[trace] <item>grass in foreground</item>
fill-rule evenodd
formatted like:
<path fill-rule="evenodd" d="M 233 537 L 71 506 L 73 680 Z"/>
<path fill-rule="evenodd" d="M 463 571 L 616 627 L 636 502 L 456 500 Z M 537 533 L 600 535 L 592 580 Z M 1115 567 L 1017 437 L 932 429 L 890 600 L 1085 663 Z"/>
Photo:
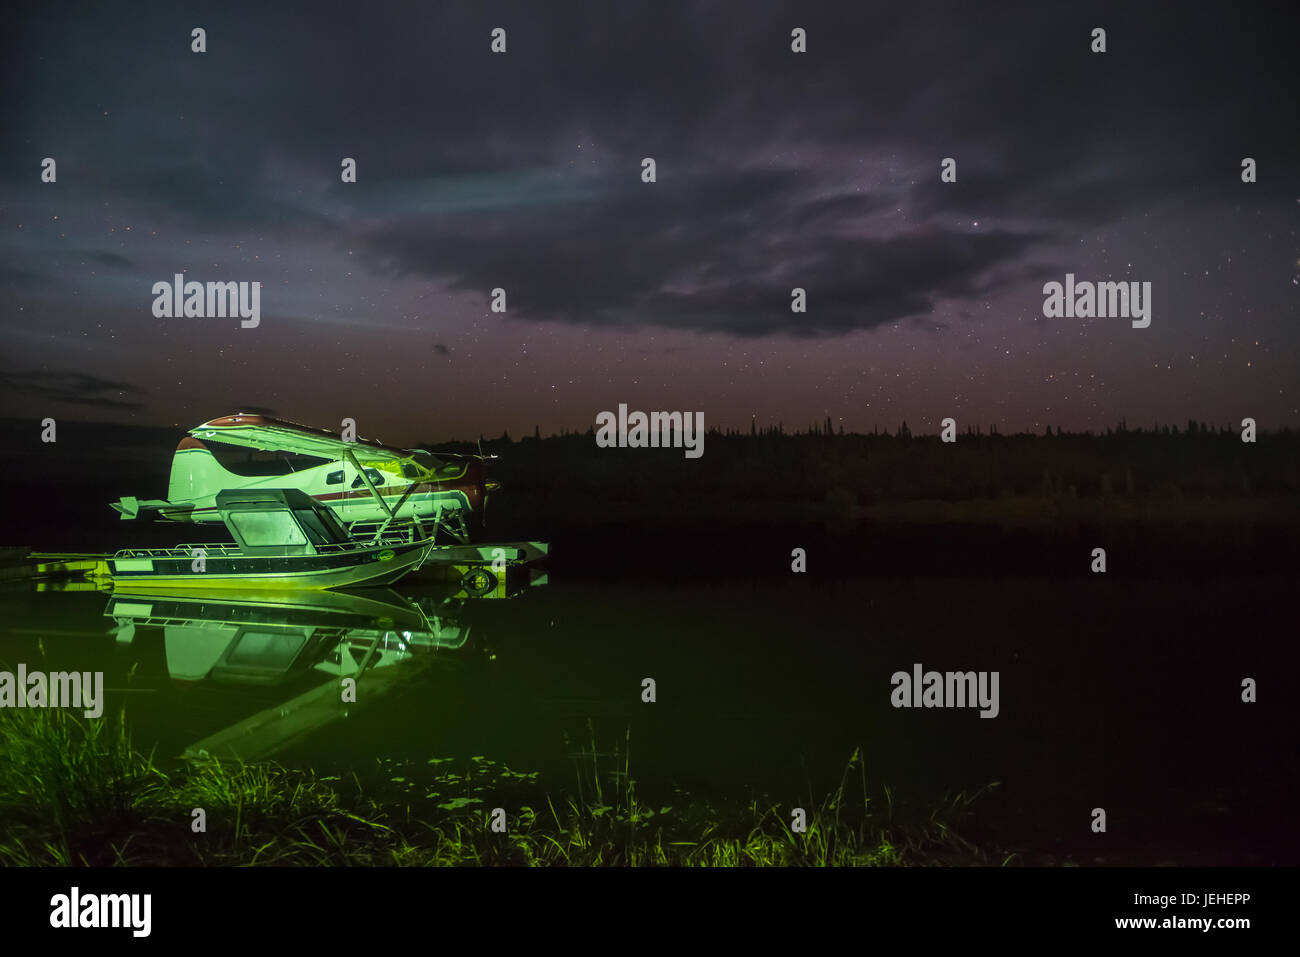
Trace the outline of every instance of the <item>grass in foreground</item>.
<path fill-rule="evenodd" d="M 120 717 L 88 722 L 62 710 L 0 712 L 0 864 L 38 866 L 180 865 L 429 866 L 446 865 L 827 866 L 999 865 L 1008 861 L 959 837 L 954 827 L 981 792 L 948 801 L 906 825 L 895 822 L 893 795 L 887 790 L 883 816 L 871 804 L 860 750 L 851 755 L 837 788 L 821 801 L 805 800 L 806 829 L 792 831 L 792 807 L 754 801 L 745 806 L 722 806 L 687 797 L 679 808 L 649 806 L 640 800 L 624 746 L 611 755 L 615 767 L 602 767 L 595 746 L 578 756 L 576 788 L 558 794 L 538 787 L 535 774 L 520 774 L 479 757 L 467 767 L 437 775 L 423 805 L 373 799 L 356 779 L 339 783 L 267 762 L 233 767 L 212 762 L 168 772 L 132 746 Z M 506 831 L 494 832 L 492 807 L 504 807 Z M 196 832 L 197 808 L 202 810 L 205 829 Z"/>

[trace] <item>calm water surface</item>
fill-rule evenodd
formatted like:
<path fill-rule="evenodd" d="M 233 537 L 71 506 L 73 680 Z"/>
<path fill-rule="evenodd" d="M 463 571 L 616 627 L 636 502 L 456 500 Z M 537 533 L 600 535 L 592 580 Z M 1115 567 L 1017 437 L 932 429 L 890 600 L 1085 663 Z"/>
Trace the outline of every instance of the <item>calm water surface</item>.
<path fill-rule="evenodd" d="M 563 783 L 573 779 L 572 755 L 595 734 L 599 751 L 631 739 L 631 772 L 649 796 L 680 786 L 705 794 L 740 798 L 754 788 L 782 802 L 802 802 L 833 787 L 855 747 L 862 746 L 870 781 L 923 804 L 999 781 L 997 792 L 982 801 L 978 826 L 1003 845 L 1090 862 L 1298 863 L 1290 810 L 1297 795 L 1293 701 L 1295 668 L 1279 668 L 1270 621 L 1284 620 L 1292 582 L 1260 576 L 1192 589 L 1174 582 L 940 580 L 618 585 L 556 581 L 503 600 L 466 600 L 416 586 L 330 599 L 327 607 L 242 605 L 206 596 L 182 600 L 12 587 L 0 592 L 0 660 L 4 669 L 103 671 L 109 710 L 124 709 L 136 743 L 166 759 L 199 749 L 358 777 L 377 788 L 430 773 L 429 758 L 480 756 Z M 892 708 L 890 676 L 920 663 L 926 670 L 999 672 L 999 715 L 982 720 L 977 710 Z M 340 702 L 340 679 L 364 665 L 355 706 Z M 1107 808 L 1110 832 L 1101 839 L 1087 830 L 1092 807 Z M 1246 675 L 1260 680 L 1260 703 L 1243 706 L 1238 685 Z M 645 678 L 656 681 L 657 701 L 641 701 Z"/>

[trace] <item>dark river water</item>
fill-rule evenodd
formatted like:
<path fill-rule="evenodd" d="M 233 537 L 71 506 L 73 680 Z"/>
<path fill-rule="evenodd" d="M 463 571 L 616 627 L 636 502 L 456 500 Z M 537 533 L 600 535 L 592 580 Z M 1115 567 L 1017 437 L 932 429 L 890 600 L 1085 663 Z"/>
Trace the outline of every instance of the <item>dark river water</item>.
<path fill-rule="evenodd" d="M 208 596 L 133 596 L 12 586 L 0 591 L 0 669 L 104 672 L 108 712 L 123 709 L 136 743 L 166 761 L 196 751 L 275 760 L 380 787 L 418 787 L 434 759 L 482 757 L 564 784 L 573 779 L 574 750 L 630 746 L 630 771 L 646 795 L 668 795 L 674 787 L 740 800 L 752 789 L 787 803 L 833 788 L 854 748 L 862 747 L 869 781 L 921 806 L 998 781 L 998 788 L 975 804 L 977 835 L 1036 859 L 1145 864 L 1299 864 L 1293 813 L 1297 795 L 1294 654 L 1277 655 L 1294 640 L 1294 577 L 1257 574 L 1191 586 L 1168 580 L 1033 577 L 860 580 L 791 576 L 760 581 L 612 581 L 559 575 L 505 599 L 454 598 L 447 588 L 399 583 L 397 590 L 278 605 Z M 892 675 L 914 669 L 998 673 L 997 717 L 981 718 L 979 707 L 894 708 Z M 354 704 L 341 702 L 341 680 L 364 666 Z M 1090 831 L 1094 807 L 1107 811 L 1107 834 Z M 1258 681 L 1258 703 L 1240 700 L 1244 678 Z M 654 679 L 655 701 L 643 701 L 644 679 Z"/>

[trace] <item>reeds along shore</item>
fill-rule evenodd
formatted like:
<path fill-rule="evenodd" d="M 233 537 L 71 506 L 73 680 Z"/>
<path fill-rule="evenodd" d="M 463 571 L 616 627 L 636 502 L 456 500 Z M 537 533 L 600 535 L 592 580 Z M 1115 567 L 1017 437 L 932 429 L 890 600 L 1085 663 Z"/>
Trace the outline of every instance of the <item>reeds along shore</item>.
<path fill-rule="evenodd" d="M 386 802 L 368 795 L 360 780 L 332 781 L 270 763 L 228 767 L 214 762 L 169 769 L 133 747 L 120 715 L 87 721 L 62 710 L 0 713 L 0 863 L 12 866 L 206 865 L 857 866 L 1003 864 L 1016 858 L 976 846 L 956 833 L 979 794 L 947 800 L 906 823 L 898 822 L 888 789 L 881 809 L 869 797 L 862 753 L 852 754 L 837 788 L 823 799 L 802 801 L 804 830 L 794 829 L 794 807 L 758 802 L 733 806 L 683 797 L 675 806 L 651 807 L 639 798 L 625 745 L 601 756 L 594 746 L 576 756 L 574 784 L 559 791 L 484 759 L 430 777 L 438 802 L 417 815 L 409 802 Z M 504 814 L 493 814 L 493 803 L 503 804 Z"/>

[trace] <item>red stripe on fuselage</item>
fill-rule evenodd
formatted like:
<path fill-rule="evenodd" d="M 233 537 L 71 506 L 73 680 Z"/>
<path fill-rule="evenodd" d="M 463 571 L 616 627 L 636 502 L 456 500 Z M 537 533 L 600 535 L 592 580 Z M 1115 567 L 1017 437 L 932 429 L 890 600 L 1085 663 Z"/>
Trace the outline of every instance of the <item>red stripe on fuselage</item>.
<path fill-rule="evenodd" d="M 484 490 L 481 486 L 470 484 L 461 484 L 439 487 L 421 483 L 411 494 L 462 492 L 469 501 L 471 510 L 477 510 L 481 507 Z M 362 489 L 312 495 L 316 500 L 327 503 L 352 499 L 373 498 L 368 489 Z M 380 494 L 385 498 L 398 499 L 406 492 L 406 486 L 399 489 L 381 489 Z M 188 513 L 217 511 L 216 506 L 190 509 Z"/>

